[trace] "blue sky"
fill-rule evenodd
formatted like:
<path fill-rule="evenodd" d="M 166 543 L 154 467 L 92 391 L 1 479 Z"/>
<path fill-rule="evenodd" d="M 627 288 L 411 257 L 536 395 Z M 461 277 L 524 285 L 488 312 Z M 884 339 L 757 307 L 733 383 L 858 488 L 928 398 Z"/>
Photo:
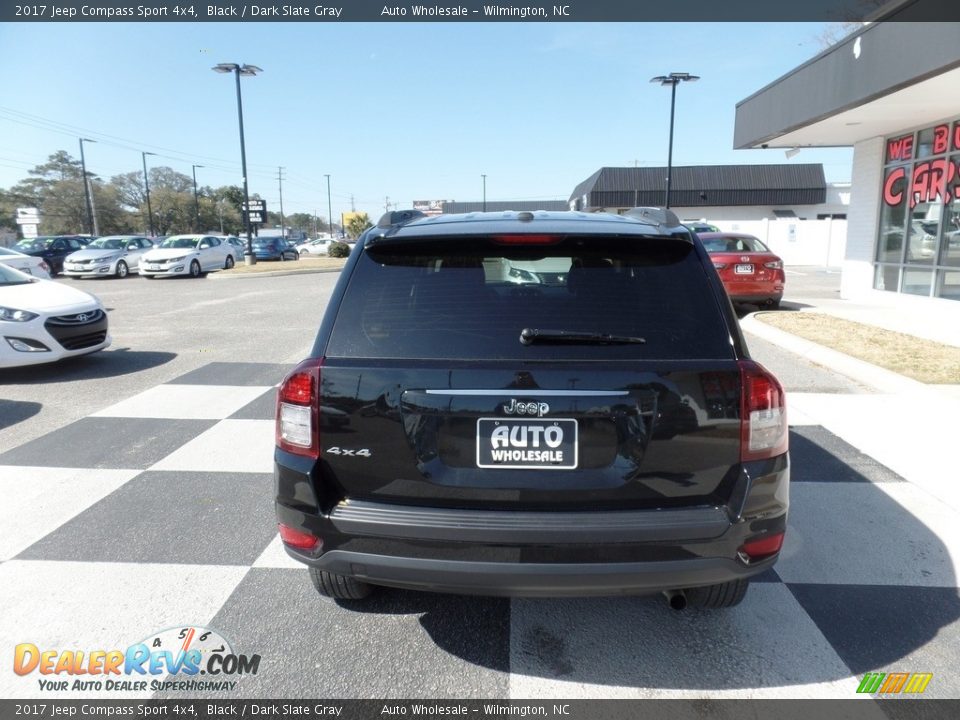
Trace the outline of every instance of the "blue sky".
<path fill-rule="evenodd" d="M 387 199 L 403 208 L 420 199 L 481 200 L 483 174 L 487 174 L 487 200 L 567 199 L 575 185 L 603 166 L 666 165 L 670 89 L 648 82 L 652 76 L 678 71 L 701 75 L 702 80 L 678 87 L 673 164 L 823 162 L 828 182 L 850 179 L 850 149 L 805 150 L 789 162 L 781 150 L 732 150 L 735 104 L 819 52 L 822 24 L 452 23 L 399 24 L 383 23 L 196 23 L 63 23 L 0 25 L 0 67 L 5 91 L 0 99 L 0 188 L 9 188 L 58 149 L 79 157 L 78 136 L 99 140 L 85 147 L 88 170 L 104 177 L 142 169 L 140 150 L 158 153 L 147 161 L 189 174 L 194 163 L 201 186 L 242 183 L 234 78 L 210 71 L 219 62 L 251 63 L 264 69 L 263 75 L 241 79 L 250 191 L 259 193 L 277 210 L 277 166 L 285 166 L 284 211 L 327 214 L 326 174 L 330 174 L 334 217 L 354 206 L 378 218 Z"/>

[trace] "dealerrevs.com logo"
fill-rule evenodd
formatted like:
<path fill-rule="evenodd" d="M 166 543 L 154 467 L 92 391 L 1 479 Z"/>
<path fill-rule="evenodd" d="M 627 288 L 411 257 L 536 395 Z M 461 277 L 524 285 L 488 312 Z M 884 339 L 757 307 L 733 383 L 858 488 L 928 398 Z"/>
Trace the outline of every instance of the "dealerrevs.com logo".
<path fill-rule="evenodd" d="M 156 632 L 124 649 L 48 649 L 29 642 L 17 644 L 14 653 L 14 672 L 21 676 L 38 675 L 39 689 L 43 691 L 232 691 L 238 683 L 233 677 L 257 674 L 261 658 L 259 654 L 247 655 L 235 653 L 230 643 L 216 631 L 198 626 L 184 626 Z"/>

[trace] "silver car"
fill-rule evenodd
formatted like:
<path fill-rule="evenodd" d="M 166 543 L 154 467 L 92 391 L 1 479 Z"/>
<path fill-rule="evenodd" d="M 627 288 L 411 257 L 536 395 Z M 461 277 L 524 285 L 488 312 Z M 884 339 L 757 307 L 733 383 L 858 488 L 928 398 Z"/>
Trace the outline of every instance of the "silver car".
<path fill-rule="evenodd" d="M 98 277 L 113 276 L 124 279 L 131 271 L 139 271 L 139 266 L 142 255 L 154 247 L 149 237 L 129 235 L 116 235 L 98 238 L 81 250 L 72 253 L 65 258 L 63 274 L 70 277 Z"/>

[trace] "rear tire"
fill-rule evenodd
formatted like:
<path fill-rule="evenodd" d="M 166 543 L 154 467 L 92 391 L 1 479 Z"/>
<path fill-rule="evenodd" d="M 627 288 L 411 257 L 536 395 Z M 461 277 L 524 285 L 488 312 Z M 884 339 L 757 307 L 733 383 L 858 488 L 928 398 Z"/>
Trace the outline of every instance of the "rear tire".
<path fill-rule="evenodd" d="M 692 606 L 709 609 L 729 608 L 740 604 L 744 598 L 749 586 L 749 580 L 740 579 L 711 586 L 693 588 L 686 590 L 687 601 Z"/>
<path fill-rule="evenodd" d="M 117 264 L 116 271 L 115 273 L 117 278 L 122 279 L 128 277 L 129 271 L 127 264 L 123 260 L 119 260 Z"/>
<path fill-rule="evenodd" d="M 366 598 L 372 591 L 372 586 L 355 578 L 331 573 L 311 567 L 309 570 L 312 583 L 319 594 L 325 597 L 344 600 L 360 600 Z"/>
<path fill-rule="evenodd" d="M 225 260 L 224 269 L 229 270 L 233 268 L 235 264 L 235 262 L 232 255 L 228 255 Z"/>
<path fill-rule="evenodd" d="M 776 310 L 780 309 L 781 301 L 782 300 L 776 299 L 769 300 L 768 309 L 772 310 Z"/>

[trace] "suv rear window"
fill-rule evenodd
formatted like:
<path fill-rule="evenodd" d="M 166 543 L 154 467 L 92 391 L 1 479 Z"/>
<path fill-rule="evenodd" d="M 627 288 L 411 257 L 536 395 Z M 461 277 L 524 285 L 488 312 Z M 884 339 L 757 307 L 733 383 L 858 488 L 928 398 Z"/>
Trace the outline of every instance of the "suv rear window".
<path fill-rule="evenodd" d="M 420 359 L 545 360 L 713 359 L 734 357 L 724 319 L 692 245 L 673 238 L 569 237 L 549 246 L 503 246 L 485 238 L 461 237 L 425 242 L 389 240 L 365 250 L 357 262 L 347 288 L 325 354 L 329 357 Z M 606 344 L 537 342 L 527 345 L 519 341 L 524 329 L 641 337 L 645 343 Z"/>

